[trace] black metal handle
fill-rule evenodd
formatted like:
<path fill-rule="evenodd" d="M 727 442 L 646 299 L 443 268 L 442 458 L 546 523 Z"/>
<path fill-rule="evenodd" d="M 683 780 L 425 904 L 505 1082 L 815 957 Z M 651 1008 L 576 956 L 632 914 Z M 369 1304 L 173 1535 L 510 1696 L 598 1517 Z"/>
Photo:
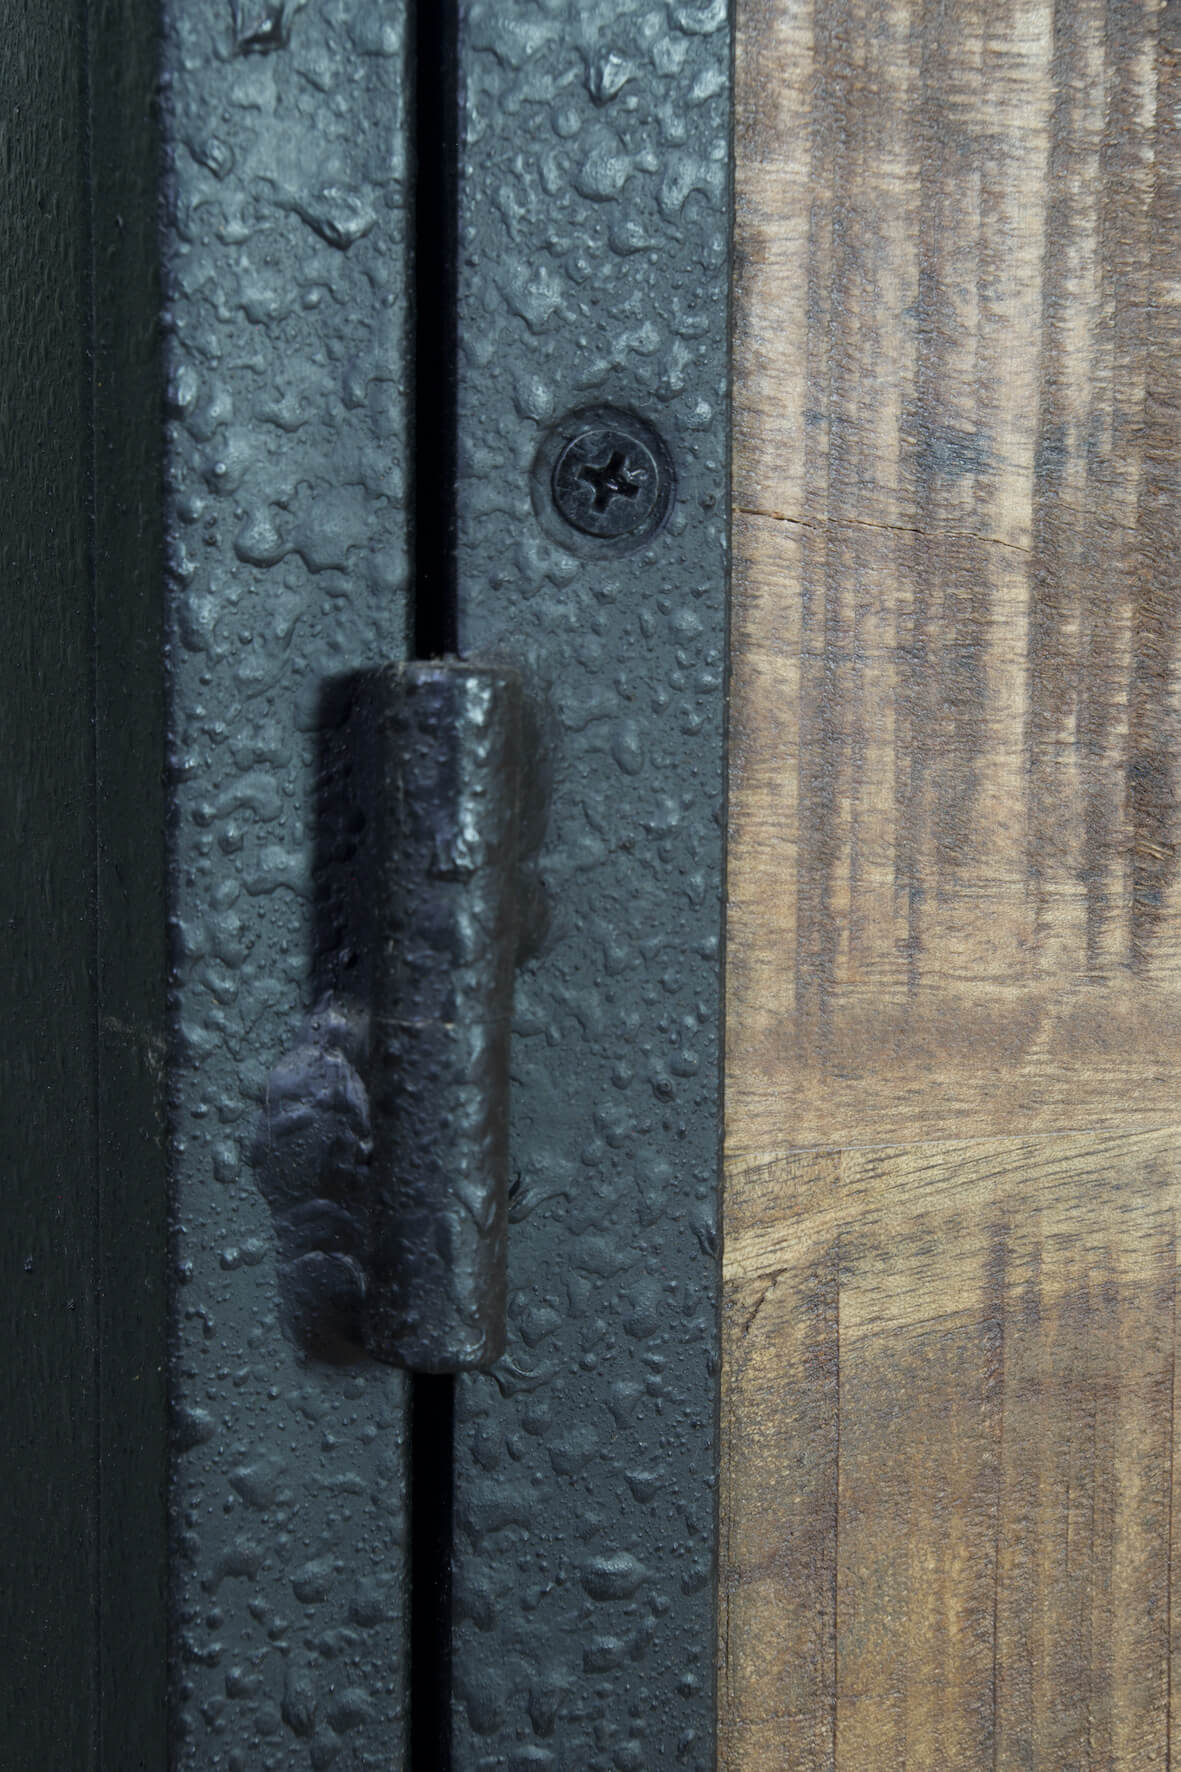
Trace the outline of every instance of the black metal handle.
<path fill-rule="evenodd" d="M 521 766 L 521 689 L 516 673 L 501 667 L 444 660 L 392 666 L 371 678 L 371 735 L 375 750 L 376 951 L 373 964 L 370 1080 L 374 1145 L 366 1304 L 366 1344 L 375 1357 L 430 1374 L 487 1367 L 504 1351 L 505 1325 L 510 1033 L 516 948 Z"/>

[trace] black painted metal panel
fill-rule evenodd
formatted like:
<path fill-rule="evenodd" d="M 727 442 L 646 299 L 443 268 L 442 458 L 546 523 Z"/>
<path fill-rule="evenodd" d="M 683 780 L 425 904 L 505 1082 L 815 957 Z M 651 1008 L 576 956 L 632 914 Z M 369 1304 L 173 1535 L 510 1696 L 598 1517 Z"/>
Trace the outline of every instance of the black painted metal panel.
<path fill-rule="evenodd" d="M 173 1476 L 176 1765 L 195 1768 L 391 1767 L 402 1764 L 405 1714 L 405 1380 L 325 1329 L 352 1273 L 353 1202 L 366 1139 L 356 956 L 321 901 L 353 864 L 320 815 L 331 810 L 332 680 L 404 657 L 406 632 L 404 8 L 399 0 L 166 0 L 168 488 L 176 1046 L 174 1056 L 175 1341 L 171 1376 L 179 1430 Z"/>
<path fill-rule="evenodd" d="M 514 1026 L 509 1351 L 493 1372 L 460 1379 L 457 1408 L 453 1756 L 457 1768 L 707 1766 L 713 1763 L 718 1135 L 727 456 L 730 24 L 726 4 L 479 0 L 461 12 L 459 89 L 462 100 L 458 523 L 460 643 L 466 654 L 506 659 L 523 670 L 553 776 L 543 860 L 552 924 L 519 976 Z M 404 19 L 394 1 L 177 0 L 166 8 L 168 487 L 173 772 L 175 1317 L 175 1761 L 196 1767 L 402 1764 L 405 1710 L 405 1385 L 341 1334 L 318 1339 L 354 1263 L 354 1194 L 371 1131 L 363 1076 L 370 969 L 331 914 L 359 852 L 335 847 L 333 685 L 405 651 Z M 608 505 L 622 497 L 647 513 L 633 524 Z"/>
<path fill-rule="evenodd" d="M 653 6 L 641 0 L 475 0 L 461 15 L 462 162 L 459 326 L 459 623 L 463 650 L 511 657 L 546 708 L 554 786 L 540 867 L 553 912 L 548 938 L 517 979 L 513 1061 L 509 1348 L 497 1369 L 458 1380 L 453 1729 L 458 1772 L 704 1768 L 714 1765 L 714 1620 L 724 671 L 726 584 L 730 20 L 726 2 Z M 595 493 L 641 466 L 646 426 L 662 440 L 676 482 L 664 527 L 568 522 L 551 504 L 560 461 L 593 408 Z M 634 413 L 633 444 L 602 439 Z"/>

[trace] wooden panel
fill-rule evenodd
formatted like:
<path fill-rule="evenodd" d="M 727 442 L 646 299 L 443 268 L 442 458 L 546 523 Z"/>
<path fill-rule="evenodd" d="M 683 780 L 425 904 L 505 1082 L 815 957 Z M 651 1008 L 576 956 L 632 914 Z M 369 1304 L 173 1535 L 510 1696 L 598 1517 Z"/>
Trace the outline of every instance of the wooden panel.
<path fill-rule="evenodd" d="M 1114 1099 L 1129 1122 L 1163 1125 L 1174 1113 L 1181 1059 L 1181 879 L 1178 874 L 1181 413 L 1181 174 L 1175 65 L 1181 10 L 1156 4 L 1009 0 L 748 0 L 739 8 L 735 662 L 730 951 L 730 1153 L 737 1160 L 808 1145 L 1070 1128 L 1105 1119 Z"/>
<path fill-rule="evenodd" d="M 727 1507 L 729 1767 L 1166 1767 L 1177 1726 L 1172 1693 L 1172 1517 L 1180 1132 L 1170 1131 L 817 1152 L 749 1172 L 731 1226 L 727 1336 L 731 1446 Z"/>
<path fill-rule="evenodd" d="M 1181 1132 L 1174 1130 L 808 1153 L 748 1172 L 729 1221 L 727 1328 L 729 1428 L 725 1766 L 802 1768 L 1165 1767 L 1179 1721 L 1171 1704 L 1174 1393 Z"/>
<path fill-rule="evenodd" d="M 738 0 L 735 556 L 728 960 L 721 1765 L 730 1772 L 1167 1768 L 1180 1724 L 1172 1694 L 1177 1217 L 1181 1208 L 1181 458 L 1180 7 L 1171 0 Z"/>

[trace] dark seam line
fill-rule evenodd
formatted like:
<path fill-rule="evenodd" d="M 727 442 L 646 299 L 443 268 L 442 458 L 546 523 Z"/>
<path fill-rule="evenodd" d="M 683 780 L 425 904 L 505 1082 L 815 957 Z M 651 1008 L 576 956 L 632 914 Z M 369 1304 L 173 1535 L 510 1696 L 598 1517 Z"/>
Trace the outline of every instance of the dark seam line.
<path fill-rule="evenodd" d="M 410 1377 L 410 1507 L 411 1529 L 410 1582 L 410 1761 L 413 1772 L 451 1772 L 451 1636 L 454 1414 L 455 1382 L 453 1376 L 416 1373 Z"/>
<path fill-rule="evenodd" d="M 407 91 L 410 109 L 410 365 L 412 413 L 409 489 L 412 651 L 421 660 L 459 653 L 456 544 L 459 173 L 460 111 L 458 72 L 458 10 L 456 0 L 413 0 L 408 21 Z M 451 1634 L 455 1381 L 450 1375 L 412 1374 L 408 1380 L 410 1539 L 409 1577 L 410 1763 L 413 1772 L 451 1772 Z"/>
<path fill-rule="evenodd" d="M 414 0 L 409 26 L 410 190 L 411 283 L 409 360 L 412 391 L 410 474 L 410 540 L 414 655 L 422 660 L 457 653 L 459 644 L 456 561 L 457 389 L 458 324 L 457 320 L 460 103 L 458 75 L 458 21 L 456 0 Z"/>
<path fill-rule="evenodd" d="M 104 1749 L 103 1676 L 104 1505 L 102 1448 L 103 1358 L 100 1314 L 102 1291 L 104 1231 L 103 1194 L 101 988 L 101 868 L 99 767 L 100 731 L 98 656 L 99 624 L 97 401 L 98 314 L 97 309 L 96 217 L 94 210 L 94 88 L 91 0 L 80 0 L 76 14 L 80 43 L 80 111 L 83 314 L 85 340 L 83 407 L 85 428 L 87 508 L 85 517 L 90 610 L 90 668 L 89 699 L 92 712 L 90 766 L 93 817 L 90 860 L 92 885 L 91 1006 L 91 1121 L 95 1136 L 94 1199 L 94 1270 L 92 1274 L 94 1431 L 91 1452 L 94 1473 L 93 1658 L 91 1708 L 93 1765 L 100 1768 Z"/>

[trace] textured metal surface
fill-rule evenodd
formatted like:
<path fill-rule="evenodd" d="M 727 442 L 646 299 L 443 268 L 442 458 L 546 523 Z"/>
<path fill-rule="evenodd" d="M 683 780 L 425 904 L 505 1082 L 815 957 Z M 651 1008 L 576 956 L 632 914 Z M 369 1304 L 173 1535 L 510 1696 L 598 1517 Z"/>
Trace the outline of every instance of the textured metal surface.
<path fill-rule="evenodd" d="M 517 979 L 513 1058 L 509 1350 L 494 1372 L 458 1380 L 454 1757 L 459 1772 L 629 1772 L 713 1766 L 718 1135 L 727 457 L 727 310 L 730 28 L 725 0 L 474 0 L 464 15 L 461 74 L 467 113 L 462 175 L 459 545 L 460 623 L 464 651 L 510 655 L 551 709 L 554 786 L 541 868 L 553 902 L 550 935 Z M 563 547 L 541 528 L 530 497 L 535 461 L 563 414 L 599 403 L 636 411 L 666 438 L 676 471 L 676 501 L 660 534 L 623 559 L 571 534 Z"/>
<path fill-rule="evenodd" d="M 452 661 L 393 668 L 376 675 L 370 693 L 375 745 L 376 944 L 371 1009 L 372 1172 L 366 1340 L 371 1353 L 413 1370 L 442 1373 L 489 1366 L 504 1352 L 508 1170 L 509 1041 L 517 941 L 521 722 L 519 679 L 506 669 L 460 665 Z"/>
<path fill-rule="evenodd" d="M 405 635 L 404 450 L 403 6 L 396 0 L 166 0 L 164 65 L 169 197 L 164 239 L 169 407 L 166 508 L 170 550 L 174 957 L 174 1606 L 175 1764 L 200 1770 L 400 1765 L 404 1715 L 404 1379 L 363 1359 L 348 1335 L 324 1334 L 324 1274 L 338 1278 L 350 1213 L 332 1191 L 352 1176 L 367 1133 L 355 1062 L 363 1043 L 353 958 L 325 907 L 351 862 L 331 822 L 332 714 L 322 682 L 402 656 Z M 299 1152 L 278 1196 L 272 1142 Z M 303 1284 L 314 1329 L 287 1306 Z"/>

